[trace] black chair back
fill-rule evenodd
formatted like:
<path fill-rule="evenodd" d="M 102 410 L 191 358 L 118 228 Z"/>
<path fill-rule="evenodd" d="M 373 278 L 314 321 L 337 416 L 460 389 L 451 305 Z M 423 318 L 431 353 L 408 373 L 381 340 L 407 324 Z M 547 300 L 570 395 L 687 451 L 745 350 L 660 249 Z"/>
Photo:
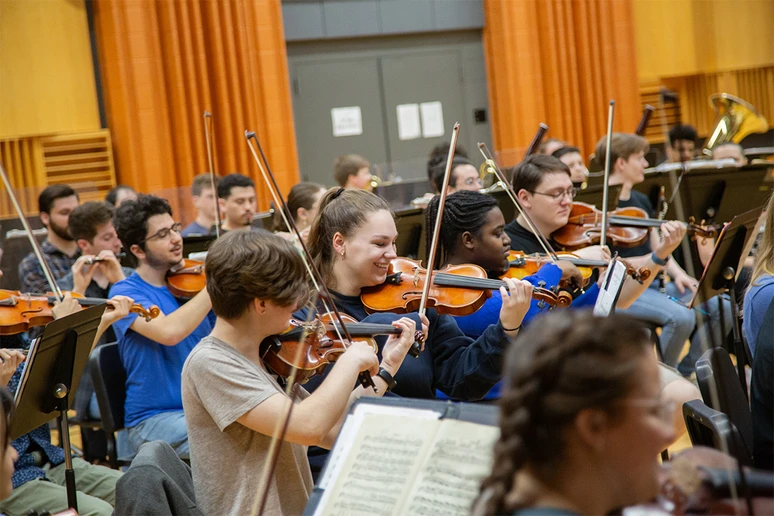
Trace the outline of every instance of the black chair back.
<path fill-rule="evenodd" d="M 692 400 L 683 404 L 683 413 L 688 433 L 693 446 L 705 446 L 724 452 L 721 442 L 726 441 L 728 448 L 728 453 L 745 466 L 753 466 L 752 458 L 737 428 L 726 415 L 707 406 L 700 400 Z"/>
<path fill-rule="evenodd" d="M 90 355 L 88 366 L 92 379 L 102 420 L 102 425 L 107 437 L 107 457 L 113 469 L 130 461 L 127 460 L 118 460 L 115 433 L 124 428 L 124 404 L 126 396 L 126 374 L 120 359 L 117 343 L 109 343 L 95 348 Z"/>
<path fill-rule="evenodd" d="M 740 435 L 749 455 L 752 456 L 753 450 L 753 440 L 752 419 L 747 397 L 742 388 L 735 368 L 726 350 L 722 348 L 711 348 L 705 352 L 696 364 L 696 374 L 703 400 L 707 406 L 726 415 L 736 428 Z M 711 387 L 713 383 L 717 385 L 718 401 L 717 407 L 711 393 Z"/>

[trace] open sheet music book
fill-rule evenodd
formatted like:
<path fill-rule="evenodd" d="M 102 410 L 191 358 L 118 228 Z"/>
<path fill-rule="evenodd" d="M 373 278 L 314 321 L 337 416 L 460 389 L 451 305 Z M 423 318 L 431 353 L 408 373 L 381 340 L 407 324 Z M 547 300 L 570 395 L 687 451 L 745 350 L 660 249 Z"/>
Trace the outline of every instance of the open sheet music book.
<path fill-rule="evenodd" d="M 499 427 L 443 417 L 439 410 L 360 404 L 346 420 L 316 491 L 323 490 L 322 496 L 309 503 L 317 503 L 312 513 L 308 505 L 306 514 L 323 515 L 348 515 L 361 514 L 384 515 L 468 515 L 473 501 L 479 492 L 480 482 L 491 471 L 493 446 L 499 435 Z"/>

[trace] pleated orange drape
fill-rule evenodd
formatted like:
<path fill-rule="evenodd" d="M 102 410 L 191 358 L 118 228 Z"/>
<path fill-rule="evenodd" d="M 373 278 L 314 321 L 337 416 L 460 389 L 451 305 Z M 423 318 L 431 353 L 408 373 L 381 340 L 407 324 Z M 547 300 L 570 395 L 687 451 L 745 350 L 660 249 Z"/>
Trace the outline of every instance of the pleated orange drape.
<path fill-rule="evenodd" d="M 485 0 L 485 18 L 484 41 L 494 144 L 502 165 L 510 166 L 521 160 L 540 123 L 545 121 L 550 127 L 549 137 L 559 138 L 579 147 L 585 155 L 593 151 L 596 143 L 606 132 L 609 99 L 616 100 L 614 131 L 634 132 L 641 113 L 635 50 L 634 27 L 631 0 Z"/>
<path fill-rule="evenodd" d="M 216 171 L 222 175 L 238 171 L 255 178 L 262 208 L 268 207 L 268 195 L 244 139 L 244 130 L 256 131 L 279 183 L 285 194 L 298 180 L 298 165 L 280 0 L 96 0 L 95 21 L 108 125 L 112 132 L 119 181 L 133 186 L 142 192 L 159 192 L 181 187 L 180 198 L 191 196 L 188 189 L 193 177 L 208 170 L 203 121 L 204 109 L 213 113 Z"/>

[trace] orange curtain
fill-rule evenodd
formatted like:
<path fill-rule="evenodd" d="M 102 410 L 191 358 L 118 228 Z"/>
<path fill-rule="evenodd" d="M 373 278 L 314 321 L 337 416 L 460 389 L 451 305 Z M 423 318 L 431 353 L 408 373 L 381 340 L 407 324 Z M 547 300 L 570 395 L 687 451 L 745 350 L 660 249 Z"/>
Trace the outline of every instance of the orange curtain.
<path fill-rule="evenodd" d="M 521 160 L 540 123 L 545 122 L 551 127 L 548 136 L 561 139 L 581 148 L 585 156 L 593 151 L 596 143 L 606 132 L 609 99 L 616 100 L 614 131 L 633 132 L 641 115 L 631 0 L 485 0 L 485 18 L 484 40 L 494 144 L 502 166 L 511 166 Z"/>
<path fill-rule="evenodd" d="M 113 135 L 118 180 L 146 193 L 183 187 L 179 197 L 190 197 L 188 187 L 195 175 L 208 171 L 203 121 L 204 109 L 213 113 L 214 130 L 215 168 L 220 175 L 238 171 L 255 178 L 261 206 L 267 209 L 269 198 L 244 138 L 244 130 L 256 131 L 279 184 L 285 193 L 298 181 L 298 165 L 280 0 L 184 0 L 96 0 L 95 5 L 95 22 L 108 125 Z"/>

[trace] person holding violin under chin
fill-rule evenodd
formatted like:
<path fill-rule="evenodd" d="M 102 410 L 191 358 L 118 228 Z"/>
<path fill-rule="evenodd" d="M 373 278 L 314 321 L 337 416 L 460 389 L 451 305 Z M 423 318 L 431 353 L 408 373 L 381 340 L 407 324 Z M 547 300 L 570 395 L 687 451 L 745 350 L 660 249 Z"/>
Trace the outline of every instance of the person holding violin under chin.
<path fill-rule="evenodd" d="M 206 258 L 207 287 L 217 319 L 212 333 L 198 344 L 186 361 L 182 375 L 182 397 L 188 425 L 191 461 L 197 504 L 204 514 L 243 515 L 250 512 L 262 479 L 260 472 L 267 460 L 273 435 L 291 400 L 264 361 L 261 344 L 266 338 L 287 331 L 294 311 L 308 296 L 308 279 L 304 263 L 298 251 L 285 238 L 261 230 L 253 232 L 231 232 L 213 244 Z M 337 359 L 335 369 L 311 395 L 296 384 L 297 401 L 290 418 L 266 500 L 264 514 L 301 514 L 314 486 L 305 447 L 315 445 L 330 449 L 352 402 L 358 397 L 382 395 L 390 388 L 385 378 L 376 374 L 381 368 L 390 376 L 396 376 L 414 339 L 416 323 L 408 318 L 401 318 L 392 324 L 402 332 L 397 336 L 391 336 L 382 348 L 380 361 L 371 345 L 356 340 Z M 360 386 L 353 389 L 361 370 L 370 373 L 378 391 Z"/>
<path fill-rule="evenodd" d="M 129 442 L 135 452 L 143 442 L 155 440 L 167 441 L 183 459 L 188 457 L 188 442 L 180 389 L 182 367 L 190 352 L 199 341 L 211 332 L 212 324 L 210 298 L 205 288 L 186 302 L 175 298 L 167 285 L 168 273 L 183 263 L 181 225 L 175 222 L 168 202 L 162 198 L 141 194 L 137 200 L 126 201 L 116 210 L 113 223 L 125 249 L 136 257 L 139 264 L 133 275 L 113 285 L 109 295 L 126 295 L 145 306 L 157 305 L 162 314 L 148 322 L 132 314 L 114 325 L 118 341 L 120 358 L 127 373 L 125 411 L 125 421 Z"/>
<path fill-rule="evenodd" d="M 690 318 L 695 318 L 695 330 L 691 336 L 689 353 L 678 363 L 686 339 L 665 342 L 662 346 L 665 364 L 676 368 L 686 377 L 695 370 L 695 363 L 707 347 L 720 345 L 731 330 L 732 314 L 730 299 L 725 294 L 709 300 L 691 311 L 686 308 L 698 286 L 698 280 L 688 275 L 670 255 L 663 256 L 666 273 L 671 280 L 664 285 L 666 296 L 658 291 L 659 281 L 652 284 L 625 313 L 642 320 L 657 321 L 665 310 L 672 313 L 689 311 Z M 648 164 L 644 157 L 650 146 L 644 138 L 633 134 L 614 133 L 611 140 L 610 157 L 610 185 L 622 185 L 618 208 L 635 207 L 643 209 L 650 217 L 654 217 L 655 211 L 646 195 L 632 188 L 645 180 L 644 171 Z M 623 257 L 640 256 L 656 251 L 660 237 L 657 230 L 652 230 L 649 239 L 637 247 L 611 247 Z M 597 156 L 606 156 L 606 139 L 602 138 L 596 147 Z M 724 316 L 721 323 L 721 312 Z M 724 327 L 727 333 L 721 332 Z"/>
<path fill-rule="evenodd" d="M 65 482 L 64 450 L 52 444 L 49 426 L 45 424 L 15 439 L 6 453 L 15 455 L 12 483 L 13 489 L 8 497 L 0 502 L 0 513 L 15 516 L 25 515 L 32 511 L 56 513 L 67 509 Z M 79 513 L 99 516 L 112 514 L 115 497 L 115 486 L 122 472 L 102 466 L 93 465 L 80 458 L 73 457 L 73 467 L 77 481 L 77 500 Z M 21 379 L 25 357 L 20 349 L 29 349 L 30 344 L 21 334 L 0 336 L 0 368 L 0 387 L 7 386 L 11 393 L 15 393 Z M 104 312 L 94 340 L 94 345 L 110 325 L 127 315 L 133 303 L 132 298 L 117 296 L 108 300 L 109 309 Z M 81 310 L 81 306 L 69 293 L 51 309 L 54 319 L 62 318 Z"/>

